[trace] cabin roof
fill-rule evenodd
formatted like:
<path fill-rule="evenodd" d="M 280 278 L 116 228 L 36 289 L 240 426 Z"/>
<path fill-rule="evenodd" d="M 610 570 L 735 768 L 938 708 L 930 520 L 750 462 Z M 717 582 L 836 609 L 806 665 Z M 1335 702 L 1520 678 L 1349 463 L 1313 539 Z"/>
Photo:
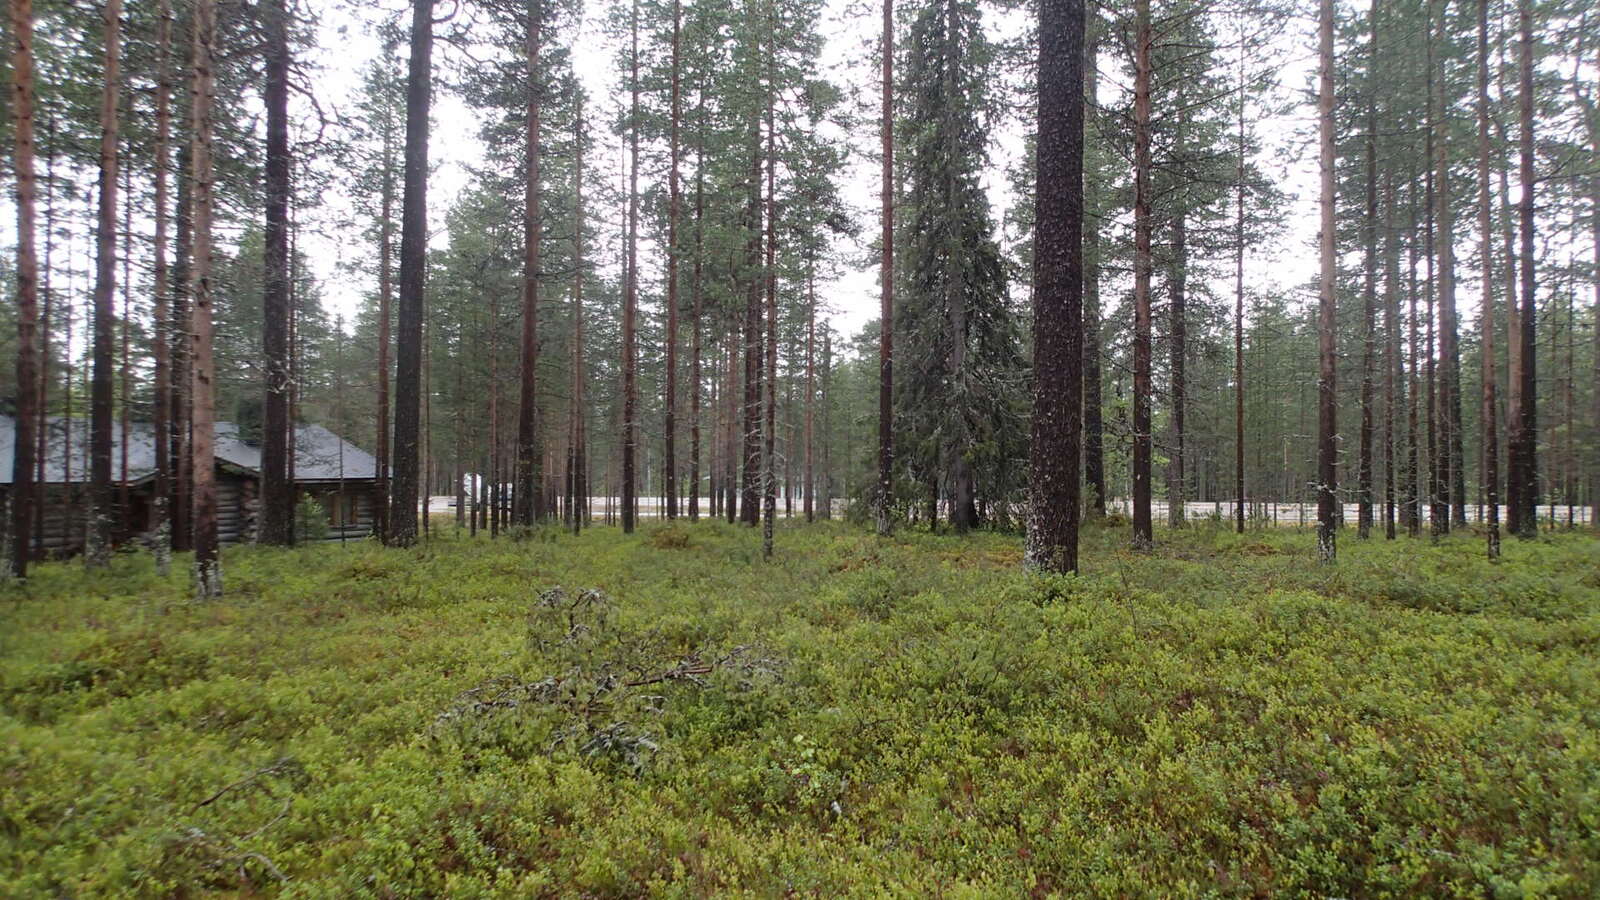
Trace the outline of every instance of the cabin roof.
<path fill-rule="evenodd" d="M 328 482 L 375 479 L 376 475 L 375 457 L 320 425 L 302 424 L 296 427 L 294 469 L 295 482 Z M 67 448 L 70 437 L 71 483 L 87 483 L 89 462 L 89 419 L 51 416 L 45 420 L 48 433 L 44 476 L 47 484 L 67 482 Z M 216 461 L 259 476 L 261 447 L 241 439 L 237 423 L 217 422 L 216 427 Z M 155 470 L 153 424 L 136 421 L 129 426 L 127 481 L 132 485 L 153 478 Z M 0 484 L 12 483 L 15 446 L 15 418 L 0 414 Z M 121 427 L 114 423 L 112 438 L 113 482 L 121 483 Z"/>

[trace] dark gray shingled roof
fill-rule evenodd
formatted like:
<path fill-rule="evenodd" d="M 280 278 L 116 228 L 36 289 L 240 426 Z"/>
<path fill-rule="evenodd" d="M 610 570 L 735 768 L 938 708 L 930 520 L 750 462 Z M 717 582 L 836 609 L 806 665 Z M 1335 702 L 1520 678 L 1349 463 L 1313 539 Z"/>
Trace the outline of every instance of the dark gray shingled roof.
<path fill-rule="evenodd" d="M 375 457 L 319 425 L 301 425 L 296 428 L 295 480 L 302 482 L 374 479 Z M 88 481 L 88 418 L 48 417 L 45 482 L 58 483 L 66 481 L 66 448 L 69 429 L 71 441 L 71 481 Z M 216 456 L 219 461 L 258 474 L 260 465 L 260 447 L 240 440 L 236 423 L 218 422 L 216 426 Z M 129 423 L 128 482 L 136 483 L 154 476 L 153 426 L 147 422 Z M 0 484 L 11 484 L 15 444 L 15 419 L 8 415 L 0 415 Z M 121 480 L 121 428 L 114 425 L 112 457 L 113 480 Z"/>

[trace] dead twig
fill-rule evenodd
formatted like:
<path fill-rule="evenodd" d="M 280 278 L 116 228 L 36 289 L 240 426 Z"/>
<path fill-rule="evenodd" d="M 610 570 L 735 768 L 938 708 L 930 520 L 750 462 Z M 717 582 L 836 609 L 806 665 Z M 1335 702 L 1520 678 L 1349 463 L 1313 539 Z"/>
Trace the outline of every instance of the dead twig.
<path fill-rule="evenodd" d="M 710 674 L 715 667 L 708 664 L 682 664 L 653 677 L 625 682 L 625 686 L 632 687 L 642 686 Z"/>
<path fill-rule="evenodd" d="M 219 799 L 230 791 L 247 785 L 261 778 L 282 772 L 294 765 L 294 761 L 288 758 L 284 758 L 218 790 L 213 794 L 193 806 L 189 812 L 191 814 Z"/>

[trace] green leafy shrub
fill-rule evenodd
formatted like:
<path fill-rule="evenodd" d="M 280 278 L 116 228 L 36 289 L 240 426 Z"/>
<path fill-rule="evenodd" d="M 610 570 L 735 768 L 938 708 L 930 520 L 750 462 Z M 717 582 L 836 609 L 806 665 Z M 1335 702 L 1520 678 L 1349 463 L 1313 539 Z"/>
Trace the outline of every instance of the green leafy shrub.
<path fill-rule="evenodd" d="M 1341 541 L 1338 566 L 1319 567 L 1307 532 L 1194 528 L 1159 535 L 1155 552 L 1129 553 L 1125 528 L 1086 527 L 1080 575 L 1062 578 L 1023 573 L 1017 537 L 903 532 L 887 540 L 840 523 L 781 527 L 776 560 L 761 561 L 758 531 L 711 521 L 660 528 L 686 534 L 683 547 L 606 528 L 521 541 L 469 539 L 443 522 L 433 538 L 403 551 L 364 543 L 225 549 L 226 598 L 193 605 L 182 557 L 164 577 L 147 556 L 118 556 L 109 574 L 45 563 L 0 608 L 0 896 L 835 896 L 1592 896 L 1600 878 L 1600 598 L 1594 538 L 1575 534 L 1507 542 L 1502 563 L 1484 562 L 1480 539 Z"/>

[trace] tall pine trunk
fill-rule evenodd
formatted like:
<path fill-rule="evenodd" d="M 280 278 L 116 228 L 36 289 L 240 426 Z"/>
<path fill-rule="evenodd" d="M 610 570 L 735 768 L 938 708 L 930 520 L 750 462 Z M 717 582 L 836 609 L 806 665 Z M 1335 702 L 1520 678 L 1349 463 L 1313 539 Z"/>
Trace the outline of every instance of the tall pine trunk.
<path fill-rule="evenodd" d="M 573 315 L 574 319 L 572 389 L 572 484 L 573 508 L 572 525 L 575 536 L 588 524 L 588 497 L 585 394 L 586 374 L 584 363 L 584 311 L 583 307 L 585 210 L 583 201 L 584 121 L 580 95 L 574 119 L 574 179 L 575 211 L 573 261 Z"/>
<path fill-rule="evenodd" d="M 1188 260 L 1186 202 L 1178 189 L 1173 195 L 1175 209 L 1171 225 L 1171 253 L 1169 279 L 1169 377 L 1171 396 L 1171 440 L 1168 473 L 1168 527 L 1180 528 L 1186 525 L 1187 480 L 1185 452 L 1188 383 L 1187 374 L 1187 268 Z M 1186 177 L 1181 167 L 1187 153 L 1185 145 L 1188 129 L 1188 104 L 1186 89 L 1180 84 L 1177 91 L 1178 106 L 1172 152 L 1180 166 L 1177 176 L 1180 180 Z"/>
<path fill-rule="evenodd" d="M 883 0 L 883 16 L 881 54 L 881 181 L 880 264 L 881 293 L 880 316 L 877 481 L 875 496 L 876 531 L 880 535 L 889 535 L 893 528 L 891 510 L 893 486 L 893 314 L 894 298 L 893 249 L 894 208 L 893 68 L 894 38 L 893 0 Z"/>
<path fill-rule="evenodd" d="M 172 55 L 171 51 L 173 18 L 170 0 L 159 0 L 157 16 L 157 73 L 155 101 L 156 129 L 154 152 L 155 185 L 154 189 L 153 302 L 151 329 L 153 364 L 152 438 L 154 463 L 153 498 L 155 552 L 159 574 L 166 575 L 170 557 L 171 536 L 171 421 L 173 401 L 170 343 L 174 338 L 171 322 L 171 285 L 167 249 L 169 234 L 169 192 L 171 131 Z"/>
<path fill-rule="evenodd" d="M 1180 208 L 1175 216 L 1172 225 L 1172 267 L 1169 277 L 1169 338 L 1169 375 L 1171 391 L 1171 441 L 1168 480 L 1168 527 L 1180 528 L 1185 526 L 1187 493 L 1185 455 L 1187 392 L 1187 291 L 1186 276 L 1187 254 L 1186 214 Z"/>
<path fill-rule="evenodd" d="M 189 293 L 193 304 L 190 349 L 192 377 L 192 404 L 194 571 L 195 592 L 198 599 L 218 598 L 222 592 L 222 577 L 218 546 L 217 496 L 215 477 L 215 372 L 212 344 L 213 163 L 212 154 L 216 13 L 215 0 L 196 0 L 193 10 L 192 154 L 193 254 L 189 272 Z"/>
<path fill-rule="evenodd" d="M 1536 454 L 1536 349 L 1534 240 L 1535 220 L 1535 183 L 1533 51 L 1531 0 L 1518 0 L 1519 38 L 1519 176 L 1521 191 L 1519 206 L 1521 306 L 1519 311 L 1520 367 L 1512 376 L 1517 379 L 1521 401 L 1519 419 L 1510 424 L 1519 450 L 1513 464 L 1517 470 L 1517 486 L 1512 501 L 1517 507 L 1514 529 L 1518 536 L 1528 538 L 1536 536 L 1537 469 Z"/>
<path fill-rule="evenodd" d="M 776 53 L 775 48 L 776 12 L 773 0 L 767 1 L 766 184 L 765 212 L 766 252 L 764 277 L 766 301 L 764 445 L 762 455 L 763 477 L 763 556 L 769 559 L 773 556 L 777 482 L 775 445 L 776 435 L 776 372 L 777 354 L 776 256 L 777 244 L 775 184 L 776 180 L 776 137 L 775 133 L 776 77 Z"/>
<path fill-rule="evenodd" d="M 286 545 L 292 542 L 293 489 L 288 479 L 290 444 L 289 393 L 291 389 L 288 357 L 289 285 L 288 211 L 290 188 L 290 166 L 288 132 L 288 7 L 285 0 L 270 0 L 264 5 L 265 63 L 265 99 L 267 122 L 265 173 L 264 289 L 262 342 L 266 366 L 262 452 L 261 513 L 258 541 L 268 545 Z"/>
<path fill-rule="evenodd" d="M 748 125 L 750 168 L 746 187 L 748 192 L 744 210 L 746 237 L 744 332 L 744 370 L 742 423 L 742 461 L 740 503 L 740 522 L 755 528 L 760 522 L 761 470 L 761 385 L 764 362 L 761 320 L 764 280 L 762 269 L 762 159 L 760 135 L 761 118 L 757 109 Z"/>
<path fill-rule="evenodd" d="M 193 184 L 192 119 L 186 125 L 187 137 L 179 143 L 173 275 L 173 300 L 171 312 L 172 394 L 171 437 L 172 472 L 172 550 L 181 551 L 193 550 L 193 385 L 191 351 L 192 299 L 190 279 L 193 257 Z M 192 58 L 185 81 L 187 91 L 193 92 Z M 186 107 L 192 116 L 192 102 Z"/>
<path fill-rule="evenodd" d="M 631 43 L 630 66 L 631 108 L 629 122 L 629 178 L 627 205 L 627 237 L 624 305 L 622 315 L 622 351 L 623 409 L 621 478 L 622 526 L 624 533 L 631 533 L 635 527 L 637 510 L 635 473 L 637 396 L 636 350 L 638 199 L 639 137 L 638 0 L 633 0 L 630 24 Z"/>
<path fill-rule="evenodd" d="M 698 521 L 700 513 L 700 495 L 702 440 L 701 430 L 702 396 L 702 327 L 704 242 L 703 237 L 704 195 L 704 86 L 698 92 L 699 100 L 696 118 L 696 147 L 694 215 L 694 260 L 691 279 L 691 311 L 690 442 L 688 516 L 691 521 Z"/>
<path fill-rule="evenodd" d="M 1362 375 L 1360 389 L 1360 423 L 1358 457 L 1358 539 L 1368 539 L 1374 518 L 1373 466 L 1374 448 L 1374 368 L 1376 361 L 1376 307 L 1377 227 L 1378 211 L 1376 141 L 1377 114 L 1375 101 L 1377 36 L 1374 5 L 1368 17 L 1372 19 L 1369 51 L 1365 146 L 1365 170 L 1366 220 L 1363 227 L 1364 260 L 1363 287 Z"/>
<path fill-rule="evenodd" d="M 814 438 L 815 418 L 815 358 L 816 304 L 814 274 L 814 253 L 808 253 L 806 279 L 807 301 L 807 325 L 805 354 L 806 362 L 804 414 L 803 481 L 803 514 L 808 524 L 815 520 Z"/>
<path fill-rule="evenodd" d="M 1437 233 L 1435 237 L 1438 265 L 1439 335 L 1439 391 L 1441 432 L 1439 437 L 1442 528 L 1447 532 L 1453 524 L 1465 525 L 1464 448 L 1462 433 L 1458 340 L 1459 332 L 1455 291 L 1454 213 L 1450 183 L 1449 110 L 1444 97 L 1444 77 L 1434 77 L 1438 92 L 1432 117 Z"/>
<path fill-rule="evenodd" d="M 10 0 L 11 67 L 13 90 L 11 106 L 15 142 L 13 164 L 16 185 L 17 237 L 17 337 L 16 377 L 17 401 L 10 506 L 9 563 L 12 576 L 25 580 L 30 553 L 29 536 L 33 526 L 36 501 L 36 464 L 42 412 L 39 363 L 38 266 L 36 247 L 36 176 L 35 172 L 33 15 L 31 0 Z"/>
<path fill-rule="evenodd" d="M 406 130 L 398 300 L 393 461 L 390 489 L 390 528 L 386 540 L 391 546 L 412 546 L 418 538 L 418 500 L 423 350 L 422 327 L 424 314 L 427 238 L 426 216 L 433 0 L 413 0 L 406 106 Z"/>
<path fill-rule="evenodd" d="M 1488 559 L 1494 560 L 1500 556 L 1498 431 L 1494 299 L 1495 270 L 1492 250 L 1494 241 L 1491 214 L 1488 68 L 1488 0 L 1477 0 L 1477 91 L 1476 98 L 1478 157 L 1478 220 L 1482 251 L 1482 295 L 1479 326 L 1480 330 L 1482 382 L 1481 423 L 1483 469 L 1480 476 L 1486 510 L 1486 541 Z"/>
<path fill-rule="evenodd" d="M 1337 447 L 1335 374 L 1336 370 L 1336 265 L 1335 166 L 1333 18 L 1333 0 L 1319 0 L 1319 120 L 1321 185 L 1320 196 L 1321 211 L 1319 309 L 1318 448 L 1318 556 L 1323 563 L 1330 564 L 1336 560 L 1336 540 L 1339 512 L 1336 490 L 1336 457 Z"/>
<path fill-rule="evenodd" d="M 542 0 L 530 0 L 527 11 L 526 38 L 527 89 L 525 130 L 526 178 L 524 198 L 524 248 L 521 299 L 520 372 L 516 468 L 513 521 L 527 527 L 543 516 L 541 463 L 542 453 L 537 401 L 539 275 L 542 229 L 540 201 L 541 153 L 540 121 L 543 85 L 540 69 L 543 9 Z"/>
<path fill-rule="evenodd" d="M 1593 344 L 1592 348 L 1591 413 L 1589 463 L 1590 471 L 1589 484 L 1591 508 L 1589 522 L 1591 529 L 1600 530 L 1600 173 L 1590 179 L 1592 260 L 1595 276 L 1593 287 L 1594 293 L 1591 322 Z M 1595 114 L 1591 110 L 1591 151 L 1594 159 L 1600 159 L 1600 122 L 1594 118 Z M 1600 64 L 1600 52 L 1596 61 Z"/>
<path fill-rule="evenodd" d="M 1400 319 L 1398 303 L 1398 269 L 1399 265 L 1398 236 L 1395 224 L 1396 202 L 1392 172 L 1385 170 L 1384 216 L 1385 242 L 1384 260 L 1385 406 L 1384 443 L 1384 519 L 1386 539 L 1394 540 L 1397 536 L 1398 498 L 1404 496 L 1399 490 L 1402 473 L 1396 469 L 1399 464 L 1396 453 L 1397 404 L 1404 390 L 1405 379 L 1404 360 L 1401 354 Z"/>
<path fill-rule="evenodd" d="M 1037 570 L 1062 573 L 1077 571 L 1080 482 L 1083 334 L 1083 191 L 1085 6 L 1082 0 L 1041 0 L 1039 7 L 1038 110 L 1035 249 L 1034 254 L 1034 385 L 1026 565 Z"/>
<path fill-rule="evenodd" d="M 115 502 L 112 481 L 112 436 L 114 401 L 116 318 L 115 312 L 118 169 L 118 130 L 121 30 L 121 0 L 107 0 L 101 11 L 104 19 L 104 64 L 101 89 L 97 243 L 92 342 L 93 368 L 91 395 L 90 462 L 90 510 L 85 565 L 98 568 L 109 565 Z"/>
<path fill-rule="evenodd" d="M 1135 549 L 1148 549 L 1153 546 L 1151 499 L 1152 436 L 1151 431 L 1151 241 L 1152 223 L 1151 200 L 1151 95 L 1153 38 L 1149 0 L 1135 0 L 1135 75 L 1133 120 L 1134 146 L 1134 294 L 1135 316 L 1133 343 L 1133 430 L 1132 487 L 1133 525 L 1132 544 Z"/>
<path fill-rule="evenodd" d="M 1234 414 L 1235 434 L 1234 459 L 1235 531 L 1244 534 L 1247 515 L 1245 481 L 1245 393 L 1243 329 L 1245 238 L 1245 195 L 1246 130 L 1245 125 L 1247 81 L 1245 71 L 1245 57 L 1242 46 L 1239 64 L 1239 96 L 1237 117 L 1235 251 L 1235 288 L 1233 325 L 1234 361 Z"/>
<path fill-rule="evenodd" d="M 382 168 L 380 188 L 378 332 L 377 362 L 375 469 L 379 490 L 386 493 L 389 488 L 391 465 L 390 442 L 391 433 L 390 406 L 393 285 L 393 209 L 395 198 L 393 154 L 394 150 L 392 108 L 385 98 L 382 125 Z M 386 540 L 389 532 L 389 505 L 380 502 L 374 519 L 379 540 Z M 458 504 L 458 516 L 465 510 Z"/>
<path fill-rule="evenodd" d="M 1414 175 L 1408 187 L 1408 288 L 1407 295 L 1408 355 L 1410 362 L 1406 393 L 1408 402 L 1405 479 L 1405 521 L 1409 537 L 1419 537 L 1421 530 L 1421 503 L 1419 443 L 1419 420 L 1421 356 L 1418 293 L 1416 281 L 1417 245 L 1416 185 Z"/>
<path fill-rule="evenodd" d="M 667 251 L 667 305 L 664 402 L 664 450 L 663 469 L 666 518 L 675 519 L 678 514 L 677 496 L 678 492 L 676 450 L 677 410 L 678 278 L 679 256 L 678 236 L 680 213 L 680 119 L 681 115 L 680 72 L 681 2 L 673 0 L 672 8 L 669 149 L 669 187 Z"/>

